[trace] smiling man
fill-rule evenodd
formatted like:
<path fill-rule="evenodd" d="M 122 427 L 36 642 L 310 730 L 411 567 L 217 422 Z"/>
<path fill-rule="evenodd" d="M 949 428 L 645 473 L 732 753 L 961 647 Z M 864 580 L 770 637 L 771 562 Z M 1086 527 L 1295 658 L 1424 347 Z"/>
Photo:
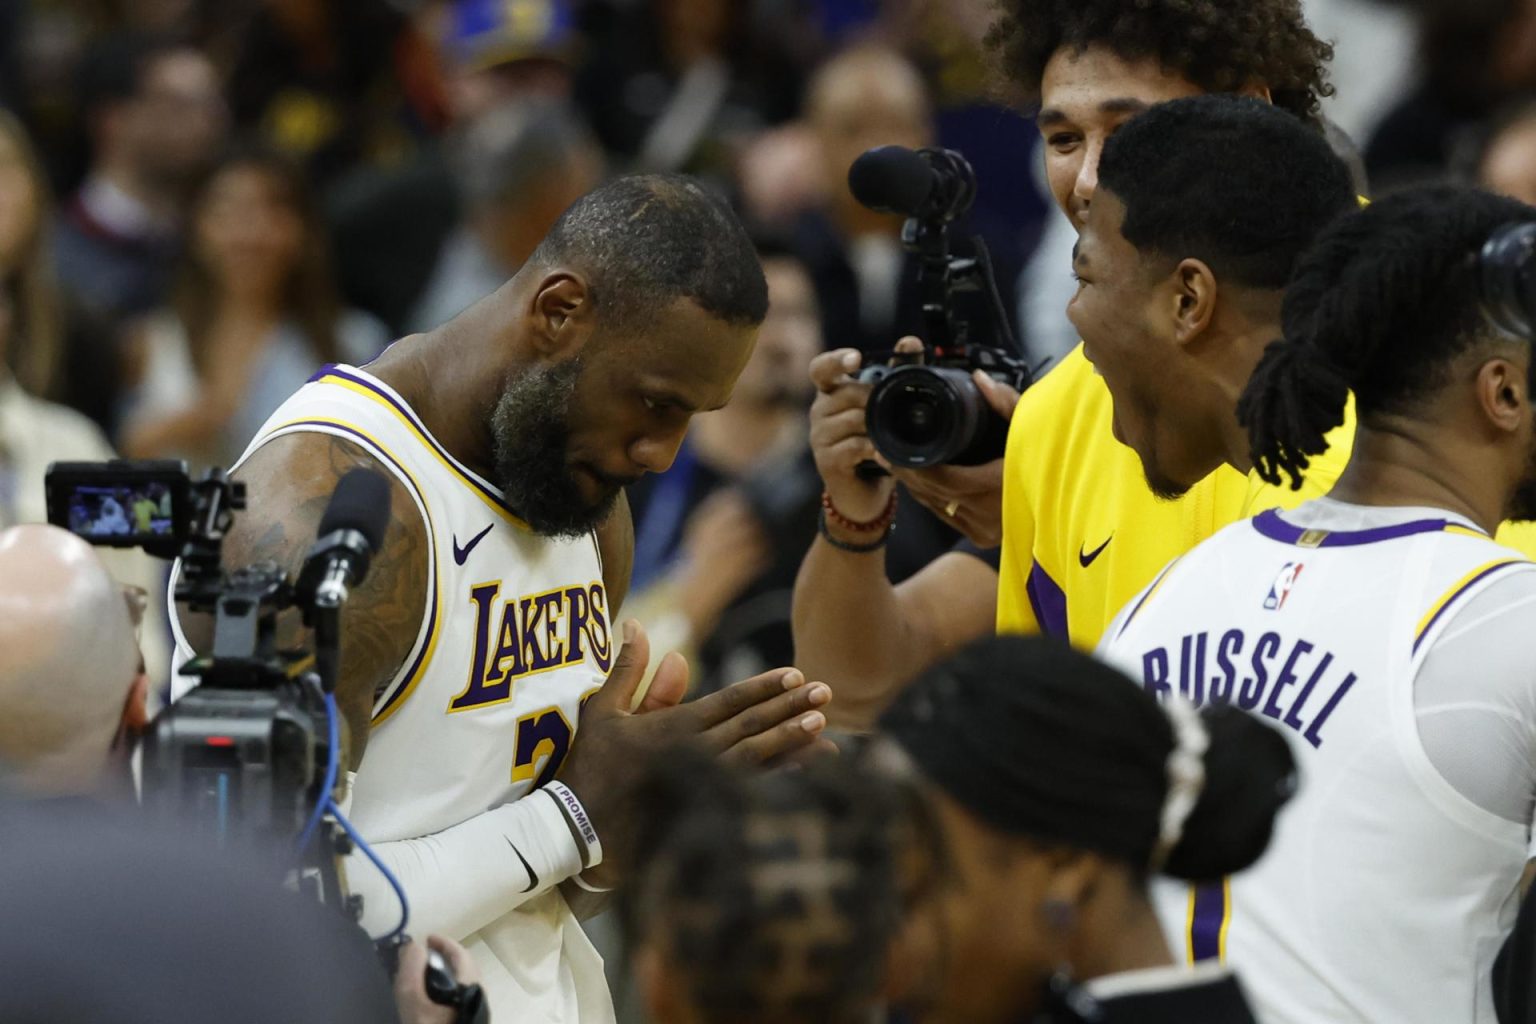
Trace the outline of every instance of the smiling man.
<path fill-rule="evenodd" d="M 1325 226 L 1358 206 L 1349 170 L 1318 132 L 1273 106 L 1235 96 L 1207 96 L 1162 103 L 1132 121 L 1106 145 L 1100 165 L 1098 186 L 1073 255 L 1078 288 L 1066 312 L 1083 340 L 1082 355 L 1103 379 L 1112 399 L 1112 434 L 1138 456 L 1149 491 L 1167 501 L 1177 500 L 1223 465 L 1247 468 L 1248 438 L 1235 413 L 1237 402 L 1266 346 L 1280 335 L 1280 306 L 1291 269 Z M 1297 497 L 1234 473 L 1215 482 L 1241 489 L 1245 505 L 1266 508 Z M 1348 437 L 1327 453 L 1309 482 L 1318 494 L 1332 482 L 1348 455 Z"/>

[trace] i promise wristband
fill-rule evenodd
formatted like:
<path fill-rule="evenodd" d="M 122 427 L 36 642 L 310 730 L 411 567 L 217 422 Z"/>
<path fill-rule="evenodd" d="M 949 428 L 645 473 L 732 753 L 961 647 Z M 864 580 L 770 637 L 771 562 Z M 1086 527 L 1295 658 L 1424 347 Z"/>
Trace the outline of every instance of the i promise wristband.
<path fill-rule="evenodd" d="M 584 845 L 584 869 L 590 869 L 602 863 L 603 853 L 601 842 L 582 804 L 573 792 L 561 782 L 551 781 L 542 788 L 555 802 L 571 823 Z"/>

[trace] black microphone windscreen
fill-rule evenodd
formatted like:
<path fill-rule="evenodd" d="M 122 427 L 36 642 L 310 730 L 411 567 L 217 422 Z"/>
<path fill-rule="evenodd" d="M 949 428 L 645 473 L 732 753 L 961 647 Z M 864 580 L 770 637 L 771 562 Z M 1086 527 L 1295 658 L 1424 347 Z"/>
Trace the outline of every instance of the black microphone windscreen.
<path fill-rule="evenodd" d="M 915 151 L 900 146 L 888 145 L 869 150 L 856 159 L 850 168 L 848 177 L 850 192 L 862 204 L 872 209 L 913 215 L 926 203 L 934 187 L 935 175 L 927 161 Z"/>
<path fill-rule="evenodd" d="M 391 493 L 388 480 L 376 470 L 359 467 L 347 472 L 339 482 L 322 518 L 318 535 L 323 537 L 335 531 L 349 529 L 361 532 L 375 552 L 381 547 L 390 516 Z"/>

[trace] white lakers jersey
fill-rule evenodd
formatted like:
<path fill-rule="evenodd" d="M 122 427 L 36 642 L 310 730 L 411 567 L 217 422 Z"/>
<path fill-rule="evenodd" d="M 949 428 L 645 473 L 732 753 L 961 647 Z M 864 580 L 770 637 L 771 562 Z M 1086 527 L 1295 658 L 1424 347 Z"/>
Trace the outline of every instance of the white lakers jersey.
<path fill-rule="evenodd" d="M 1263 1020 L 1275 1024 L 1492 1022 L 1490 966 L 1512 923 L 1531 829 L 1474 805 L 1438 773 L 1420 742 L 1414 707 L 1414 678 L 1457 609 L 1495 581 L 1536 568 L 1454 515 L 1426 510 L 1366 510 L 1326 500 L 1232 525 L 1171 564 L 1114 623 L 1099 651 L 1161 699 L 1178 692 L 1198 704 L 1227 701 L 1270 720 L 1287 736 L 1301 769 L 1301 792 L 1281 814 L 1271 848 L 1254 867 L 1220 885 L 1197 888 L 1158 882 L 1155 900 L 1172 945 L 1193 960 L 1225 956 L 1239 972 Z M 1317 524 L 1339 522 L 1339 509 L 1363 513 L 1373 529 L 1321 529 Z"/>
<path fill-rule="evenodd" d="M 445 451 L 396 391 L 361 369 L 328 367 L 283 404 L 259 431 L 243 458 L 274 438 L 307 431 L 341 437 L 368 452 L 406 487 L 427 531 L 430 580 L 423 617 L 400 671 L 378 692 L 367 750 L 353 782 L 349 815 L 363 837 L 376 844 L 431 835 L 526 795 L 554 776 L 574 738 L 582 701 L 603 684 L 614 651 L 596 536 L 557 541 L 535 535 L 506 505 L 500 492 Z M 599 959 L 557 890 L 549 890 L 472 935 L 457 935 L 479 962 L 492 1010 L 500 1018 L 556 1022 L 612 1020 L 612 1011 Z"/>

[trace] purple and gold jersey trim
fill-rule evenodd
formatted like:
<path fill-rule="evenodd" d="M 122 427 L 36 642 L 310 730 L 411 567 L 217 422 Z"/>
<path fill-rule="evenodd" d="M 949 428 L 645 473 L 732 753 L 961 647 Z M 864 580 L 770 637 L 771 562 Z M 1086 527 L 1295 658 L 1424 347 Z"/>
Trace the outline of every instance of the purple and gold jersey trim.
<path fill-rule="evenodd" d="M 1444 519 L 1424 519 L 1370 529 L 1350 531 L 1330 531 L 1298 527 L 1285 521 L 1277 510 L 1268 510 L 1251 519 L 1253 527 L 1263 536 L 1282 543 L 1308 548 L 1349 547 L 1388 541 L 1430 532 L 1454 532 L 1486 538 L 1486 535 L 1455 522 Z"/>
<path fill-rule="evenodd" d="M 347 371 L 334 364 L 324 368 L 310 379 L 310 383 L 321 383 L 345 388 L 385 407 L 437 458 L 440 463 L 480 497 L 483 502 L 516 527 L 525 531 L 530 529 L 505 501 L 501 493 L 454 458 L 430 433 L 411 409 L 394 395 L 374 381 Z"/>
<path fill-rule="evenodd" d="M 392 466 L 411 487 L 425 514 L 432 570 L 427 601 L 427 632 L 407 670 L 380 702 L 376 704 L 371 723 L 377 728 L 401 707 L 426 673 L 441 633 L 441 612 L 436 551 L 432 547 L 436 533 L 424 493 L 412 474 L 373 436 L 355 426 L 338 420 L 323 418 L 304 418 L 282 424 L 268 434 L 268 438 L 297 428 L 316 427 L 339 432 L 360 442 L 371 454 Z"/>
<path fill-rule="evenodd" d="M 1225 961 L 1227 935 L 1231 920 L 1231 901 L 1230 878 L 1225 878 L 1219 883 L 1190 886 L 1188 920 L 1186 936 L 1188 960 L 1190 964 L 1210 960 Z"/>
<path fill-rule="evenodd" d="M 1532 564 L 1523 559 L 1515 558 L 1504 558 L 1491 561 L 1477 567 L 1469 572 L 1443 594 L 1420 619 L 1416 629 L 1412 652 L 1416 654 L 1427 635 L 1452 605 L 1470 589 L 1491 575 L 1509 567 Z"/>

